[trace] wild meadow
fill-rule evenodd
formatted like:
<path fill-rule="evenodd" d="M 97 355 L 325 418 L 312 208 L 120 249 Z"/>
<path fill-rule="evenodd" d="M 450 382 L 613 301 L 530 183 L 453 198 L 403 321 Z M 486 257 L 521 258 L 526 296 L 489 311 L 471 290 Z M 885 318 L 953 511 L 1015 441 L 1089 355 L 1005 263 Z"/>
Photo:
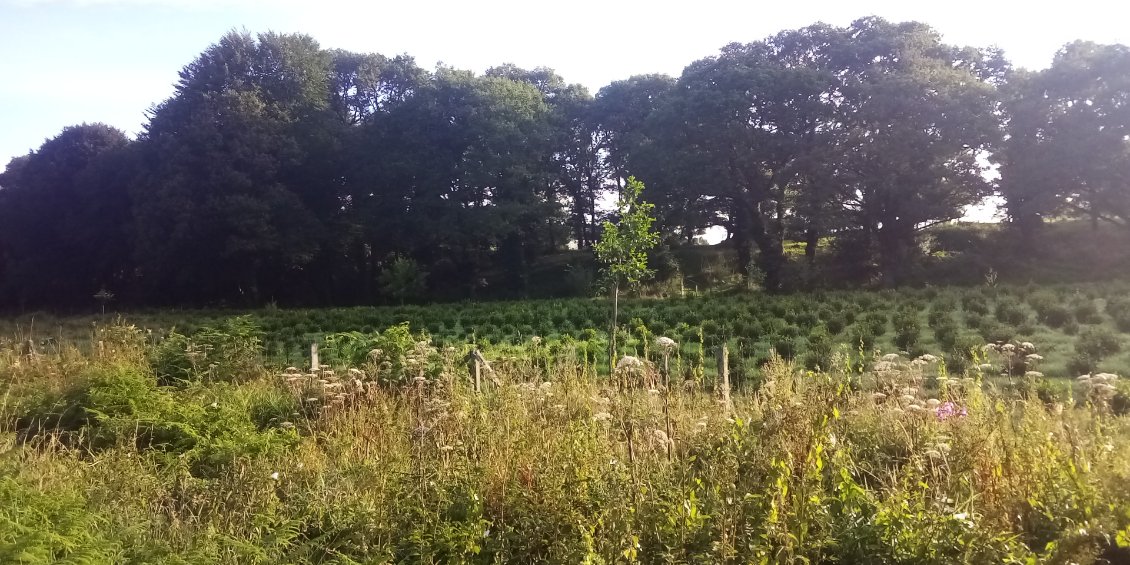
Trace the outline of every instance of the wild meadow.
<path fill-rule="evenodd" d="M 1130 564 L 1130 117 L 1130 47 L 1081 40 L 1064 45 L 1042 71 L 1015 68 L 1001 49 L 951 44 L 927 24 L 867 16 L 841 26 L 819 23 L 728 46 L 691 62 L 679 76 L 633 73 L 593 91 L 543 66 L 420 67 L 413 58 L 324 47 L 311 35 L 230 30 L 183 67 L 169 95 L 125 131 L 104 122 L 69 126 L 0 170 L 0 564 L 643 563 Z M 1002 222 L 970 224 L 998 207 Z"/>
<path fill-rule="evenodd" d="M 1130 388 L 1121 377 L 1127 312 L 1119 283 L 1097 285 L 917 290 L 765 297 L 753 295 L 627 301 L 622 316 L 624 337 L 613 360 L 600 322 L 607 303 L 587 300 L 308 311 L 262 310 L 244 315 L 154 313 L 107 319 L 11 320 L 0 353 L 0 563 L 1126 563 L 1130 547 Z M 319 344 L 319 366 L 310 366 L 310 344 Z M 724 342 L 730 356 L 720 365 L 717 351 Z"/>

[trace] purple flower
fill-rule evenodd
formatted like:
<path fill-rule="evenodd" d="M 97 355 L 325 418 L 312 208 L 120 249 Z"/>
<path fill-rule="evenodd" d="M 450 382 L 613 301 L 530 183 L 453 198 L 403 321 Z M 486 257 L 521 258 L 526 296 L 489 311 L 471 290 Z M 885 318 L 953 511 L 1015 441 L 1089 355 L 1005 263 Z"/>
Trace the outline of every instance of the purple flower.
<path fill-rule="evenodd" d="M 939 405 L 935 410 L 935 412 L 939 420 L 945 420 L 954 417 L 963 417 L 967 416 L 967 408 L 959 406 L 952 402 L 947 401 Z"/>

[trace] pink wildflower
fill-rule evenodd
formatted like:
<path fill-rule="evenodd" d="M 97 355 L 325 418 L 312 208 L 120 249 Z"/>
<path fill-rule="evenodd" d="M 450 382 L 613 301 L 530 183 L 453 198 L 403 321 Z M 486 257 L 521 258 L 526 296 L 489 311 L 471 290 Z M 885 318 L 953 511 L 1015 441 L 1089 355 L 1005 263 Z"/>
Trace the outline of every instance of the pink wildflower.
<path fill-rule="evenodd" d="M 954 417 L 963 417 L 967 416 L 967 408 L 959 406 L 952 402 L 947 401 L 939 405 L 935 410 L 935 412 L 939 420 L 945 420 Z"/>

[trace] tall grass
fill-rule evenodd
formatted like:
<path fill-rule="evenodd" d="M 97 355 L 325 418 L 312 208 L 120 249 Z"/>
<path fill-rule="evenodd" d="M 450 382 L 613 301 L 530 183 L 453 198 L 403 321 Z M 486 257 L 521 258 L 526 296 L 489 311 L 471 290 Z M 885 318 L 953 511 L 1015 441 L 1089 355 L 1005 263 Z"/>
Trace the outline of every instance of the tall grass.
<path fill-rule="evenodd" d="M 731 404 L 722 404 L 710 378 L 664 388 L 650 359 L 630 367 L 641 375 L 600 375 L 575 346 L 548 347 L 541 341 L 493 352 L 483 392 L 474 393 L 464 361 L 468 346 L 433 344 L 396 331 L 376 335 L 369 353 L 350 350 L 335 367 L 288 369 L 265 361 L 237 324 L 226 339 L 210 330 L 219 362 L 177 363 L 176 351 L 198 356 L 199 345 L 156 343 L 128 324 L 102 329 L 88 352 L 66 344 L 31 356 L 12 340 L 0 347 L 0 563 L 620 563 L 1116 563 L 1125 558 L 1130 526 L 1130 421 L 1112 403 L 1124 382 L 1103 376 L 1111 390 L 1084 382 L 1043 400 L 1033 387 L 999 388 L 976 372 L 950 375 L 940 358 L 873 357 L 866 350 L 837 349 L 819 373 L 774 356 L 762 370 L 762 378 L 733 392 Z M 670 360 L 692 375 L 708 371 L 702 353 Z"/>

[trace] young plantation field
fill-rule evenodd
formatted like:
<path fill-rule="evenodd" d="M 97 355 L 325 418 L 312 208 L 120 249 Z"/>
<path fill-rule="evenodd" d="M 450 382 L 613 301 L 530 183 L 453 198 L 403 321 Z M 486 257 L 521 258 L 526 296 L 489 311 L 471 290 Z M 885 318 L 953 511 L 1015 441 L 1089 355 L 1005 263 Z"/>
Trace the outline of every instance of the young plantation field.
<path fill-rule="evenodd" d="M 1111 283 L 1070 286 L 994 287 L 776 296 L 744 295 L 625 301 L 619 350 L 609 362 L 606 301 L 578 300 L 301 311 L 135 313 L 121 317 L 9 319 L 0 342 L 0 563 L 1126 563 L 1130 558 L 1130 393 L 1127 381 L 1130 284 Z M 724 341 L 728 351 L 729 389 L 715 355 Z M 316 341 L 322 363 L 311 369 L 308 349 Z M 485 359 L 474 385 L 475 350 Z"/>
<path fill-rule="evenodd" d="M 807 369 L 830 368 L 833 354 L 846 348 L 857 355 L 900 353 L 911 358 L 928 353 L 944 359 L 947 372 L 958 374 L 974 369 L 987 376 L 1018 376 L 1032 369 L 1050 378 L 1074 377 L 1090 372 L 1130 373 L 1130 282 L 1063 285 L 933 288 L 876 292 L 852 291 L 786 295 L 737 294 L 665 299 L 622 300 L 619 353 L 654 359 L 652 341 L 660 335 L 675 340 L 680 377 L 689 377 L 697 362 L 713 370 L 713 349 L 723 340 L 731 344 L 731 369 L 736 383 L 756 381 L 771 351 Z M 282 366 L 307 364 L 310 343 L 319 342 L 333 361 L 340 347 L 361 346 L 372 334 L 406 323 L 412 335 L 423 335 L 437 344 L 461 347 L 470 344 L 499 355 L 520 355 L 535 336 L 551 354 L 565 348 L 575 349 L 593 367 L 607 373 L 610 306 L 607 300 L 569 299 L 392 307 L 297 310 L 266 309 L 247 312 L 215 311 L 162 311 L 128 314 L 123 320 L 146 330 L 151 343 L 170 335 L 208 347 L 208 334 L 231 324 L 237 315 L 253 326 L 268 359 Z M 52 345 L 67 342 L 90 345 L 93 329 L 113 323 L 117 315 L 58 318 L 46 315 L 27 315 L 0 321 L 0 335 Z M 983 344 L 1032 342 L 1039 358 L 1025 361 L 982 351 Z"/>

